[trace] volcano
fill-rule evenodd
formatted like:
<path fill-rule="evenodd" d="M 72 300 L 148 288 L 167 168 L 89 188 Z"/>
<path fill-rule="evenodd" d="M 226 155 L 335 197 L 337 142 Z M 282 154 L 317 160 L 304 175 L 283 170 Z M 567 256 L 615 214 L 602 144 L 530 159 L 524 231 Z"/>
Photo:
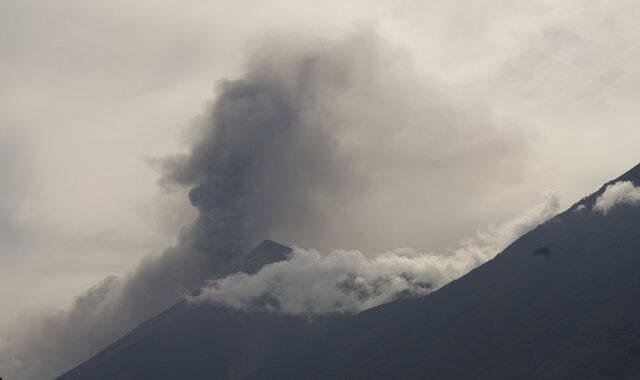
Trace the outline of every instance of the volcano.
<path fill-rule="evenodd" d="M 609 184 L 625 180 L 640 186 L 640 169 L 639 165 L 518 239 L 492 260 L 429 295 L 399 300 L 357 314 L 310 318 L 265 313 L 236 311 L 220 306 L 198 306 L 181 303 L 143 324 L 85 363 L 63 375 L 59 379 L 422 379 L 640 379 L 640 205 L 618 205 L 605 215 L 592 209 Z M 286 259 L 288 248 L 272 242 L 264 242 L 249 258 L 245 267 L 239 264 L 238 271 L 254 272 L 267 263 Z"/>
<path fill-rule="evenodd" d="M 86 362 L 63 375 L 59 379 L 186 379 L 243 378 L 254 372 L 279 352 L 289 348 L 292 342 L 300 343 L 309 341 L 329 331 L 342 318 L 336 317 L 316 318 L 312 321 L 305 318 L 272 314 L 239 312 L 224 307 L 205 305 L 194 305 L 182 301 L 141 325 Z M 225 268 L 225 274 L 239 272 L 254 274 L 262 267 L 270 263 L 285 260 L 291 251 L 289 247 L 267 240 Z"/>

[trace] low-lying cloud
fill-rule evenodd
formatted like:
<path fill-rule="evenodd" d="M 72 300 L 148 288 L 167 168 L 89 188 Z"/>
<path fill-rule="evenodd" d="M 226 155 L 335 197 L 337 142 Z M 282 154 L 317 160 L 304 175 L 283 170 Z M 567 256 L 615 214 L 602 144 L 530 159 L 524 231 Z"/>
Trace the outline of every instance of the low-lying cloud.
<path fill-rule="evenodd" d="M 593 208 L 593 210 L 601 213 L 605 215 L 616 206 L 625 204 L 630 205 L 636 205 L 640 204 L 640 187 L 636 187 L 631 181 L 620 181 L 610 185 L 608 185 L 603 193 L 597 198 Z"/>
<path fill-rule="evenodd" d="M 336 250 L 326 255 L 314 250 L 295 248 L 289 260 L 268 265 L 254 275 L 240 273 L 210 282 L 198 296 L 188 298 L 191 302 L 219 304 L 242 310 L 256 310 L 298 315 L 311 315 L 337 313 L 356 313 L 402 297 L 424 295 L 463 275 L 493 257 L 520 236 L 558 213 L 559 203 L 556 193 L 549 193 L 544 195 L 544 201 L 527 212 L 511 220 L 480 230 L 474 238 L 463 241 L 458 249 L 445 255 L 430 253 L 418 253 L 411 249 L 399 249 L 374 256 L 369 256 L 357 251 Z"/>

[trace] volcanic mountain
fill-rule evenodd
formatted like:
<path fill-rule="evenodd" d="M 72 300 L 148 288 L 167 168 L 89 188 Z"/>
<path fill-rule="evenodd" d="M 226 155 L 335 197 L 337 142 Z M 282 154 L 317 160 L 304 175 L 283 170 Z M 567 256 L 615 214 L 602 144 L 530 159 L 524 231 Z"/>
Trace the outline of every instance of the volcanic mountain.
<path fill-rule="evenodd" d="M 86 362 L 63 375 L 58 379 L 190 379 L 243 378 L 254 372 L 279 352 L 288 348 L 292 342 L 306 342 L 328 332 L 329 328 L 334 328 L 339 317 L 316 318 L 312 321 L 304 318 L 272 314 L 239 312 L 221 306 L 195 305 L 182 301 L 155 317 L 150 319 Z M 267 240 L 226 268 L 225 273 L 241 272 L 253 274 L 269 263 L 286 260 L 292 248 Z"/>
<path fill-rule="evenodd" d="M 310 319 L 284 315 L 235 311 L 219 306 L 195 306 L 181 303 L 145 323 L 82 365 L 64 375 L 60 379 L 411 379 L 640 379 L 640 206 L 622 203 L 605 214 L 593 210 L 597 198 L 603 194 L 607 185 L 620 181 L 628 181 L 640 186 L 640 169 L 640 164 L 555 217 L 518 239 L 492 260 L 427 296 L 400 300 L 351 316 L 336 316 Z M 266 241 L 257 250 L 263 252 L 288 251 L 285 247 Z M 280 259 L 276 254 L 252 267 L 254 272 L 261 265 Z"/>

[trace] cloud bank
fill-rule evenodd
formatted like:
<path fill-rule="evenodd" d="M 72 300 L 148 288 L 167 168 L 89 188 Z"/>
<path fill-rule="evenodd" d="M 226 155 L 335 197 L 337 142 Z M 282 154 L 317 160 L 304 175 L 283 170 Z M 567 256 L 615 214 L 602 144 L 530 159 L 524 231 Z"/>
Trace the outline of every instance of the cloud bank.
<path fill-rule="evenodd" d="M 268 265 L 254 275 L 239 273 L 225 278 L 212 281 L 197 296 L 188 298 L 191 302 L 218 304 L 241 310 L 256 310 L 306 316 L 335 313 L 356 313 L 402 297 L 424 295 L 463 275 L 493 257 L 520 236 L 558 213 L 559 201 L 556 193 L 546 193 L 543 202 L 522 215 L 515 218 L 479 231 L 476 237 L 463 241 L 458 249 L 445 255 L 429 253 L 418 253 L 411 249 L 399 249 L 374 256 L 368 256 L 358 251 L 337 250 L 325 255 L 313 250 L 294 249 L 290 260 Z"/>
<path fill-rule="evenodd" d="M 630 205 L 636 205 L 640 204 L 640 187 L 636 187 L 631 181 L 620 181 L 610 185 L 608 185 L 603 193 L 597 199 L 592 209 L 605 215 L 616 206 L 625 204 Z"/>

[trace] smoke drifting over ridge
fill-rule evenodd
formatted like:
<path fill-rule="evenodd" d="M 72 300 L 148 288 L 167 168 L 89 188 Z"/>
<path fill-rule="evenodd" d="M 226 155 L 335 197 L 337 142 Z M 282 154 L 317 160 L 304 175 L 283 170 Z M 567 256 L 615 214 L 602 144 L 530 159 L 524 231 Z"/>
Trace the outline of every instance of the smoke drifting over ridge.
<path fill-rule="evenodd" d="M 600 195 L 596 200 L 593 210 L 601 213 L 605 215 L 616 206 L 621 204 L 636 205 L 640 204 L 640 187 L 636 187 L 631 181 L 620 181 L 608 186 L 607 186 L 603 194 Z"/>
<path fill-rule="evenodd" d="M 84 360 L 131 328 L 179 300 L 180 293 L 201 287 L 205 280 L 224 274 L 225 265 L 263 239 L 272 238 L 287 243 L 323 241 L 327 244 L 341 244 L 339 230 L 354 219 L 339 224 L 337 215 L 359 214 L 362 221 L 367 219 L 362 210 L 375 214 L 377 210 L 357 205 L 370 189 L 387 186 L 411 187 L 411 180 L 406 185 L 398 179 L 404 175 L 414 179 L 416 169 L 435 186 L 444 173 L 456 181 L 466 181 L 465 191 L 487 185 L 493 176 L 511 176 L 520 168 L 521 143 L 517 135 L 497 128 L 472 110 L 452 105 L 435 90 L 421 85 L 421 80 L 397 57 L 399 53 L 371 32 L 360 32 L 341 40 L 297 41 L 278 39 L 263 44 L 251 55 L 243 78 L 220 82 L 215 102 L 198 121 L 199 133 L 189 153 L 158 161 L 164 169 L 163 183 L 190 187 L 189 198 L 198 211 L 197 219 L 184 230 L 176 244 L 157 257 L 148 258 L 130 275 L 122 279 L 111 277 L 78 298 L 69 311 L 44 316 L 8 337 L 2 356 L 13 378 L 49 378 Z"/>
<path fill-rule="evenodd" d="M 520 236 L 557 214 L 559 207 L 558 194 L 547 192 L 542 203 L 513 219 L 479 230 L 474 238 L 462 241 L 457 249 L 446 254 L 418 253 L 411 249 L 399 249 L 374 256 L 367 256 L 358 251 L 334 251 L 324 256 L 317 251 L 296 248 L 289 260 L 268 265 L 254 275 L 239 273 L 225 278 L 212 281 L 197 296 L 189 297 L 190 302 L 219 304 L 242 310 L 257 310 L 296 315 L 309 315 L 340 313 L 356 313 L 388 302 L 400 297 L 425 295 L 456 279 L 492 258 Z"/>

